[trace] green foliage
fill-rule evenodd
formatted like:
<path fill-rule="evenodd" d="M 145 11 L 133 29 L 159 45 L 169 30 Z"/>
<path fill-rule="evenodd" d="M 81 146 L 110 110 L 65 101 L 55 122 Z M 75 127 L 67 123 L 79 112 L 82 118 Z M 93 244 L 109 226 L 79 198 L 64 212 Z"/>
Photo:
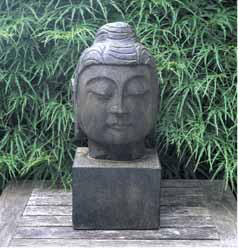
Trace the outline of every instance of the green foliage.
<path fill-rule="evenodd" d="M 155 136 L 148 142 L 157 144 L 164 167 L 164 177 L 179 177 L 181 172 L 188 177 L 195 177 L 195 171 L 205 175 L 211 174 L 213 179 L 220 175 L 234 187 L 236 180 L 236 155 L 235 151 L 236 133 L 236 93 L 235 89 L 236 75 L 236 10 L 234 1 L 202 0 L 198 1 L 186 0 L 78 0 L 1 0 L 0 5 L 0 126 L 0 178 L 3 183 L 10 179 L 22 177 L 33 177 L 37 179 L 50 179 L 54 182 L 60 182 L 68 186 L 70 182 L 71 167 L 75 149 L 73 142 L 73 119 L 71 99 L 71 78 L 81 52 L 92 43 L 96 29 L 107 22 L 126 21 L 133 26 L 139 38 L 155 57 L 161 85 L 161 100 Z M 85 146 L 85 137 L 82 136 L 81 144 Z"/>

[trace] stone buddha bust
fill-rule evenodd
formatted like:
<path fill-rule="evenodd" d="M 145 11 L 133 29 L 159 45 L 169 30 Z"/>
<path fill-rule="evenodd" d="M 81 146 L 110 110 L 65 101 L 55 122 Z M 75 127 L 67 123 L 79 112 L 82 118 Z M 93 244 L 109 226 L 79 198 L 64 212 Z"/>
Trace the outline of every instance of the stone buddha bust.
<path fill-rule="evenodd" d="M 144 143 L 145 138 L 152 130 L 156 116 L 158 104 L 158 95 L 159 87 L 156 75 L 155 64 L 152 57 L 143 45 L 137 42 L 131 27 L 127 23 L 121 22 L 104 24 L 98 31 L 93 45 L 85 50 L 81 56 L 74 75 L 73 84 L 75 123 L 75 135 L 77 139 L 79 128 L 88 136 L 89 157 L 100 159 L 128 161 L 142 158 L 145 154 L 146 149 Z"/>

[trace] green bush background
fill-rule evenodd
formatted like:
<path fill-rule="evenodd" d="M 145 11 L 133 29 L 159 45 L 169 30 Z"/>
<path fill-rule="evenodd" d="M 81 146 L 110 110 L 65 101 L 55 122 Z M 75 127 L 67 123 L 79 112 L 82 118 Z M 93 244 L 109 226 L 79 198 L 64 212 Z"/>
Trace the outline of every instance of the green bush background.
<path fill-rule="evenodd" d="M 151 52 L 156 59 L 158 74 L 161 84 L 161 104 L 154 136 L 148 139 L 147 144 L 157 146 L 164 168 L 163 177 L 221 177 L 234 188 L 236 180 L 236 153 L 235 149 L 236 133 L 236 7 L 235 1 L 208 0 L 79 0 L 0 0 L 0 7 L 0 126 L 0 180 L 3 185 L 10 179 L 34 177 L 40 179 L 51 179 L 52 183 L 59 182 L 69 187 L 71 180 L 71 167 L 75 149 L 73 142 L 73 118 L 71 96 L 71 78 L 82 50 L 92 44 L 96 30 L 106 22 L 125 21 L 132 25 L 139 39 Z M 86 138 L 82 136 L 80 141 L 82 146 L 86 144 Z"/>

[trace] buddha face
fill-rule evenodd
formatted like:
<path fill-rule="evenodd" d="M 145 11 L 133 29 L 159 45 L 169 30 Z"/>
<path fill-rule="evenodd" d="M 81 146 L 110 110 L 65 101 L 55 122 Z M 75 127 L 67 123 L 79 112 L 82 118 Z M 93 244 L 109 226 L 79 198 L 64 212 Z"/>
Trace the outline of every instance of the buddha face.
<path fill-rule="evenodd" d="M 111 145 L 130 144 L 142 141 L 152 128 L 157 109 L 157 84 L 155 78 L 150 68 L 145 65 L 135 65 L 131 66 L 125 65 L 90 65 L 81 74 L 79 78 L 79 85 L 77 102 L 79 119 L 81 128 L 86 134 L 90 140 L 94 141 L 100 144 Z"/>

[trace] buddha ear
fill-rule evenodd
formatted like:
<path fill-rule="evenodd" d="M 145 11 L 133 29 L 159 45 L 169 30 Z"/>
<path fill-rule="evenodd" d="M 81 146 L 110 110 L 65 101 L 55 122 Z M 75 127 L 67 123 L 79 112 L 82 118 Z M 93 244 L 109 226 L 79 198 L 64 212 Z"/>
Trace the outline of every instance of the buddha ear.
<path fill-rule="evenodd" d="M 72 101 L 74 116 L 74 139 L 72 140 L 76 141 L 78 139 L 79 135 L 79 130 L 77 110 L 76 97 L 76 85 L 75 78 L 72 78 L 71 81 L 73 95 L 72 93 Z"/>
<path fill-rule="evenodd" d="M 74 94 L 76 91 L 75 92 L 76 85 L 75 78 L 73 78 L 71 79 L 71 83 L 73 95 L 74 98 Z"/>

